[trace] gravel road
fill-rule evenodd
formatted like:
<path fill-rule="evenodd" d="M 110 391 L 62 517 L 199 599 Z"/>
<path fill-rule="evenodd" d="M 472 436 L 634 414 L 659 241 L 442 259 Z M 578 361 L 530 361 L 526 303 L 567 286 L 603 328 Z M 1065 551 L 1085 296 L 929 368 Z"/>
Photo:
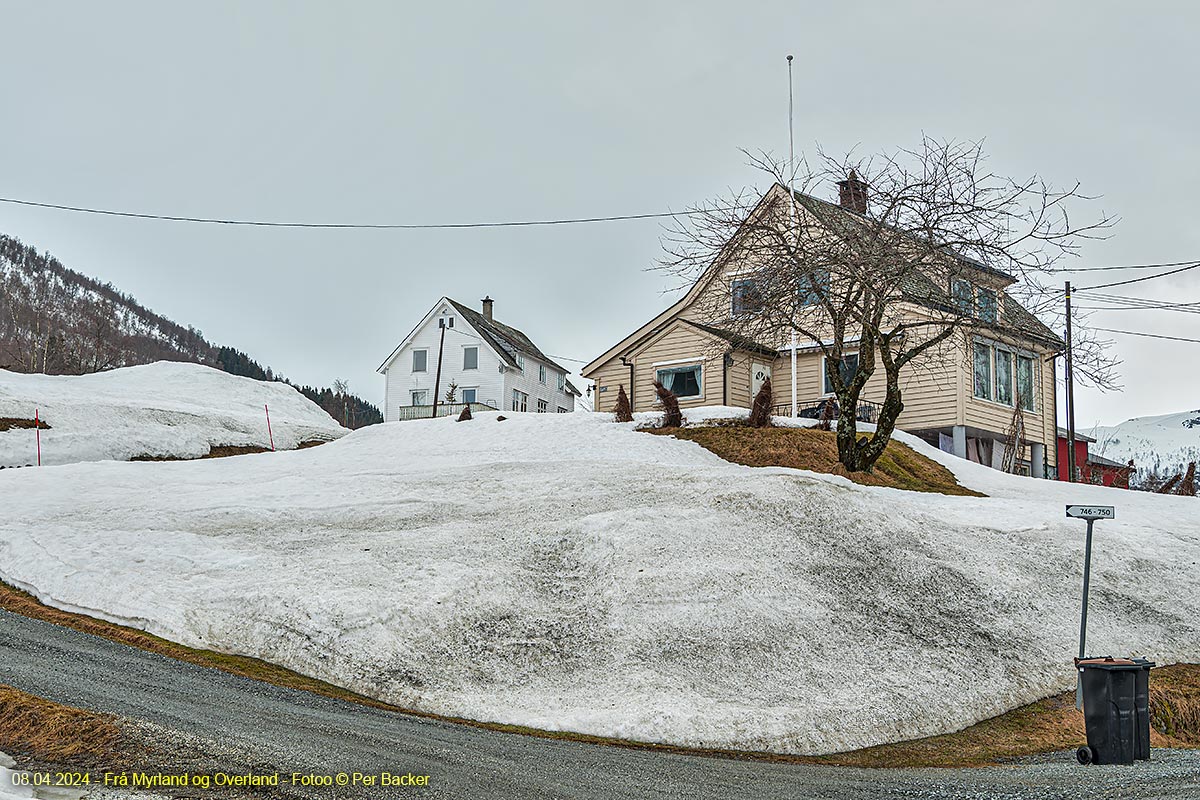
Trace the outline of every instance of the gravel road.
<path fill-rule="evenodd" d="M 277 794 L 296 797 L 443 798 L 666 798 L 753 798 L 760 800 L 804 798 L 1063 799 L 1137 798 L 1175 800 L 1200 797 L 1200 752 L 1155 750 L 1154 760 L 1131 767 L 1078 767 L 1071 753 L 1060 753 L 1012 766 L 978 769 L 932 770 L 878 770 L 786 765 L 666 754 L 505 734 L 382 711 L 256 682 L 158 656 L 68 629 L 0 611 L 0 682 L 65 704 L 127 717 L 142 729 L 187 742 L 192 751 L 217 748 L 226 769 L 252 768 L 258 773 L 277 770 L 285 776 Z M 428 787 L 292 788 L 286 784 L 291 772 L 335 776 L 339 773 L 430 775 Z"/>

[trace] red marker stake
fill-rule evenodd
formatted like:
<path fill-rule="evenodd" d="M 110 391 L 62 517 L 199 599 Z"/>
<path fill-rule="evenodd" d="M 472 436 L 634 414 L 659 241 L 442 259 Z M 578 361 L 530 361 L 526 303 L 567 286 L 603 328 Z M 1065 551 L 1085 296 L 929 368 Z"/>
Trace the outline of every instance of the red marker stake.
<path fill-rule="evenodd" d="M 37 445 L 37 465 L 41 467 L 40 442 L 40 410 L 35 408 L 35 434 Z"/>
<path fill-rule="evenodd" d="M 276 451 L 273 442 L 273 435 L 271 431 L 271 427 L 269 415 L 269 410 L 268 406 L 264 403 L 264 409 L 266 413 L 266 417 L 271 448 L 272 451 Z"/>

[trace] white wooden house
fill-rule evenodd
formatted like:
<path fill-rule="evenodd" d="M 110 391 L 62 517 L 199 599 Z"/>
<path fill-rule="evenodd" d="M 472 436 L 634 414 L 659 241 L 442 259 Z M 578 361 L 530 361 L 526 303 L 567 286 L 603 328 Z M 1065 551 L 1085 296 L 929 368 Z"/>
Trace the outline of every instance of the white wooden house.
<path fill-rule="evenodd" d="M 438 402 L 437 415 L 457 414 L 466 403 L 476 410 L 488 408 L 519 412 L 565 413 L 574 411 L 579 392 L 567 378 L 568 371 L 548 357 L 521 331 L 496 321 L 493 316 L 494 301 L 489 297 L 482 300 L 482 312 L 478 312 L 443 296 L 376 370 L 385 376 L 385 422 L 432 416 L 436 391 Z M 447 401 L 447 393 L 452 384 L 457 387 L 453 401 Z"/>

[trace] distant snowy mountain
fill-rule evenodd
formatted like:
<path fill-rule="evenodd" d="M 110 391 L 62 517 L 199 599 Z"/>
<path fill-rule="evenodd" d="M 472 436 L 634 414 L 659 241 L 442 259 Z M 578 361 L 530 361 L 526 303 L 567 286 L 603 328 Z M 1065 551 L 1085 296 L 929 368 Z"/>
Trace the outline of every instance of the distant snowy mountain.
<path fill-rule="evenodd" d="M 1200 460 L 1200 409 L 1172 414 L 1134 418 L 1115 426 L 1098 426 L 1088 433 L 1097 440 L 1091 451 L 1122 463 L 1131 459 L 1135 462 L 1137 480 L 1156 474 L 1166 477 L 1186 470 L 1188 462 Z"/>

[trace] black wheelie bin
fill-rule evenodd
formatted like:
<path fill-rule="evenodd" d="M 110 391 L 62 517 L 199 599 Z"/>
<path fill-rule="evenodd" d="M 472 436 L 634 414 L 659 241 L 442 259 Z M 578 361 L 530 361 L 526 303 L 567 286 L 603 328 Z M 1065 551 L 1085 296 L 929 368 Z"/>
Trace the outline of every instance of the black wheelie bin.
<path fill-rule="evenodd" d="M 1148 671 L 1141 665 L 1129 659 L 1108 658 L 1077 659 L 1076 664 L 1082 686 L 1087 745 L 1078 749 L 1077 758 L 1081 764 L 1133 764 L 1137 755 L 1138 733 L 1137 704 L 1137 676 Z"/>

